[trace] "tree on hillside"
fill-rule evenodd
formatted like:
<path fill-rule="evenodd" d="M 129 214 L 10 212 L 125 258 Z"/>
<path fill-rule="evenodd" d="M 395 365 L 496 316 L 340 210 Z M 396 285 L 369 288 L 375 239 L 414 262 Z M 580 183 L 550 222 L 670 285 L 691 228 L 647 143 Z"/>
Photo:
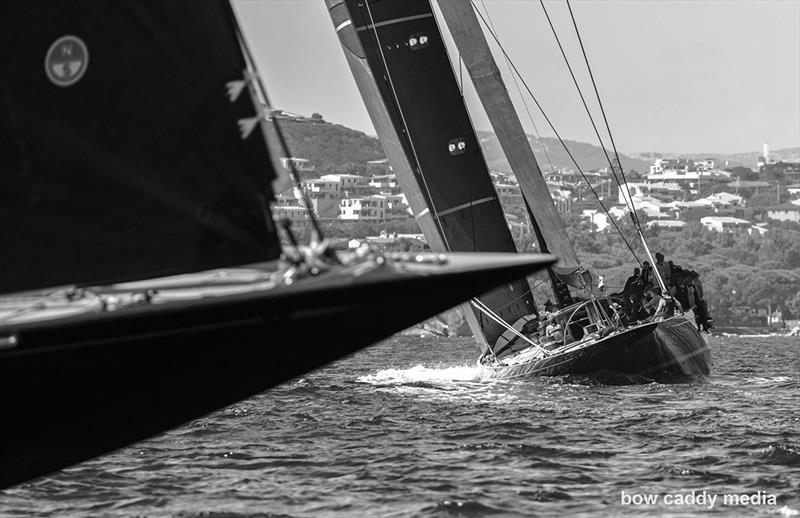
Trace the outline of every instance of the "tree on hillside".
<path fill-rule="evenodd" d="M 732 176 L 737 178 L 743 181 L 754 181 L 759 180 L 758 174 L 751 169 L 746 167 L 740 166 L 730 168 L 726 169 Z"/>

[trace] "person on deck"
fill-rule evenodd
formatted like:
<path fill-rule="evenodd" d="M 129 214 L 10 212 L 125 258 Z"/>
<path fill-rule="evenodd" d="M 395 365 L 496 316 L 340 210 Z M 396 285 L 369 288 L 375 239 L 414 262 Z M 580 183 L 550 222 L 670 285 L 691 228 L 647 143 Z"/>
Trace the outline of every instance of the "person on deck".
<path fill-rule="evenodd" d="M 625 302 L 625 310 L 628 315 L 630 315 L 632 310 L 631 303 L 631 299 L 634 298 L 641 300 L 644 294 L 644 285 L 639 268 L 635 268 L 632 276 L 627 279 L 624 287 L 623 294 Z"/>
<path fill-rule="evenodd" d="M 560 325 L 556 322 L 554 317 L 551 316 L 548 320 L 548 324 L 546 328 L 546 337 L 551 339 L 558 343 L 563 340 L 563 332 Z"/>
<path fill-rule="evenodd" d="M 643 261 L 642 266 L 641 277 L 644 288 L 654 287 L 655 285 L 652 268 L 648 261 Z"/>
<path fill-rule="evenodd" d="M 669 287 L 671 284 L 671 268 L 669 264 L 665 261 L 664 255 L 659 252 L 656 255 L 656 264 L 655 266 L 658 271 L 658 273 L 665 286 Z"/>
<path fill-rule="evenodd" d="M 649 316 L 648 311 L 644 308 L 643 304 L 642 299 L 636 300 L 633 296 L 629 302 L 631 307 L 631 311 L 628 315 L 628 321 L 629 325 L 633 325 L 642 322 L 646 321 Z"/>
<path fill-rule="evenodd" d="M 646 300 L 643 306 L 644 310 L 648 312 L 649 315 L 653 316 L 656 312 L 663 299 L 655 288 L 649 288 L 647 291 L 645 296 Z"/>

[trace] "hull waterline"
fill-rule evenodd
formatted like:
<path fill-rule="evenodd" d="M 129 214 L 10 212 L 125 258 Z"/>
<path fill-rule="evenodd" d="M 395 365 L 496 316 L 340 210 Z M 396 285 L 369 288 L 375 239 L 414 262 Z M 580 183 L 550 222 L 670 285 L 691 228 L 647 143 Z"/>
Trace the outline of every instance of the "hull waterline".
<path fill-rule="evenodd" d="M 482 365 L 483 376 L 490 379 L 503 378 L 517 378 L 533 376 L 553 376 L 569 374 L 587 374 L 603 371 L 611 371 L 634 376 L 643 376 L 650 379 L 671 380 L 705 378 L 710 372 L 711 355 L 708 346 L 703 338 L 696 330 L 692 321 L 682 316 L 677 316 L 661 322 L 645 324 L 605 338 L 566 348 L 547 357 L 506 365 Z"/>

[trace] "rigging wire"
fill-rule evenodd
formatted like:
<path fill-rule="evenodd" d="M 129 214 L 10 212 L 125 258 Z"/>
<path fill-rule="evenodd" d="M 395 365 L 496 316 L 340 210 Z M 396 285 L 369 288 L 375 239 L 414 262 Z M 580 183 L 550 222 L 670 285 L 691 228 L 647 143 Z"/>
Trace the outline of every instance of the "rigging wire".
<path fill-rule="evenodd" d="M 476 7 L 473 0 L 470 0 L 474 8 L 476 13 L 495 41 L 515 73 L 518 77 L 551 129 L 562 145 L 573 163 L 587 184 L 603 210 L 606 214 L 619 235 L 637 262 L 641 262 L 630 244 L 621 231 L 615 220 L 606 207 L 582 170 L 571 152 L 558 132 L 550 119 L 524 79 L 500 42 L 498 37 L 488 24 L 483 16 Z"/>
<path fill-rule="evenodd" d="M 251 77 L 245 79 L 253 101 L 260 113 L 261 125 L 266 121 L 272 108 L 264 83 L 257 69 L 255 60 L 244 35 L 241 29 L 242 25 L 238 19 L 236 12 L 232 8 L 236 29 L 236 33 L 239 44 L 244 54 L 247 70 L 252 72 Z M 285 137 L 277 118 L 271 117 L 281 150 L 286 154 L 289 167 L 289 173 L 294 184 L 294 189 L 299 192 L 310 223 L 312 228 L 312 242 L 322 243 L 325 239 L 319 222 L 313 209 L 313 205 L 304 189 L 298 172 L 295 165 Z M 255 91 L 256 89 L 264 103 L 263 107 L 256 98 Z"/>
<path fill-rule="evenodd" d="M 608 121 L 598 90 L 582 39 L 570 4 L 569 0 L 566 0 L 566 2 L 571 18 L 582 52 L 592 83 L 595 93 L 603 118 L 616 160 L 619 165 L 620 171 L 630 203 L 633 208 L 632 217 L 636 226 L 641 232 L 641 225 L 638 216 L 635 211 L 635 206 L 629 188 L 622 165 Z"/>
<path fill-rule="evenodd" d="M 552 172 L 555 172 L 556 170 L 550 158 L 539 131 L 537 125 L 534 120 L 527 102 L 521 90 L 516 76 L 511 71 L 511 67 L 508 59 L 506 56 L 506 64 L 518 94 L 521 99 L 529 120 L 536 134 L 539 144 L 542 148 L 544 154 L 550 167 Z M 487 7 L 484 0 L 480 0 L 488 21 L 493 30 L 495 30 L 494 25 Z"/>
<path fill-rule="evenodd" d="M 614 166 L 601 137 L 599 131 L 580 87 L 552 21 L 546 8 L 543 0 L 539 0 L 542 8 L 565 63 L 582 102 L 604 155 L 608 163 L 614 178 L 618 186 L 621 187 L 621 185 Z M 626 205 L 630 211 L 632 220 L 635 226 L 639 228 L 634 209 L 631 205 L 631 200 L 626 198 Z M 617 155 L 617 160 L 621 170 L 622 166 Z"/>

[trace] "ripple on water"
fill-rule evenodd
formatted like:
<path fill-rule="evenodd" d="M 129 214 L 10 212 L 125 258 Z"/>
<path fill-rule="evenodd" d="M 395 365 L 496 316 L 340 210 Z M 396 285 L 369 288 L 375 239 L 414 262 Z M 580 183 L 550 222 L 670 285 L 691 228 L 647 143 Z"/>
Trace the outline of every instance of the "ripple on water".
<path fill-rule="evenodd" d="M 710 338 L 715 373 L 704 383 L 665 384 L 647 380 L 633 380 L 608 373 L 525 380 L 482 382 L 470 340 L 438 340 L 398 337 L 174 431 L 39 480 L 0 493 L 0 516 L 137 516 L 199 518 L 358 517 L 594 515 L 614 516 L 629 513 L 705 516 L 701 508 L 638 510 L 620 505 L 620 490 L 660 494 L 697 489 L 729 493 L 771 492 L 779 496 L 779 507 L 747 510 L 767 516 L 800 516 L 800 416 L 800 349 L 795 339 L 757 338 L 738 339 Z M 755 360 L 757 351 L 769 351 Z"/>

